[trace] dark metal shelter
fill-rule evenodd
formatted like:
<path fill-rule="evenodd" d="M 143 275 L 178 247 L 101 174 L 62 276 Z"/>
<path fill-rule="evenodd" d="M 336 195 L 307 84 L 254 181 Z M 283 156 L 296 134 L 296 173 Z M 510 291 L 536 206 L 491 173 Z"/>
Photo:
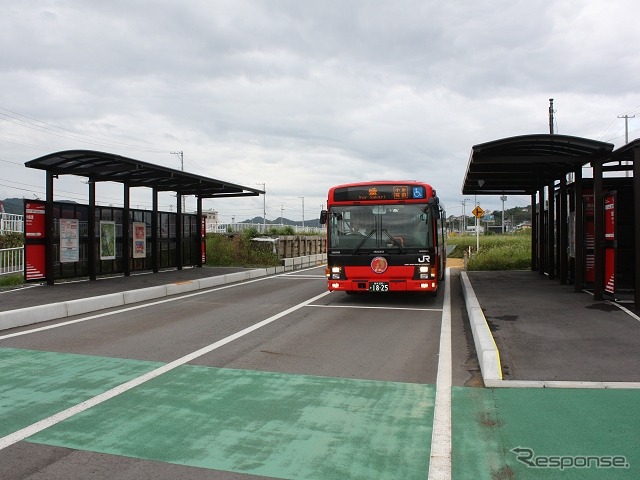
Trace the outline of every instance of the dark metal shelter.
<path fill-rule="evenodd" d="M 113 182 L 122 183 L 124 187 L 124 219 L 129 219 L 130 187 L 147 187 L 153 190 L 153 214 L 151 218 L 152 250 L 154 257 L 153 270 L 158 271 L 156 260 L 158 253 L 158 193 L 162 191 L 176 192 L 176 212 L 178 219 L 175 223 L 178 250 L 182 237 L 182 196 L 193 195 L 197 197 L 197 211 L 198 225 L 202 225 L 202 199 L 253 196 L 266 193 L 264 191 L 161 166 L 109 153 L 87 150 L 70 150 L 49 154 L 25 163 L 26 167 L 46 170 L 46 182 L 45 232 L 46 272 L 47 283 L 54 284 L 53 273 L 54 250 L 53 241 L 53 209 L 54 179 L 61 175 L 74 175 L 88 178 L 89 192 L 89 212 L 95 212 L 95 185 L 99 182 Z M 90 279 L 95 279 L 96 241 L 88 242 L 89 274 Z M 95 215 L 91 214 L 88 219 L 88 237 L 92 240 L 95 236 L 96 221 Z M 130 221 L 122 221 L 122 237 L 126 239 L 130 237 Z M 124 241 L 122 255 L 126 260 L 130 255 L 129 241 Z M 129 262 L 124 262 L 124 275 L 130 275 Z M 177 255 L 177 269 L 182 268 L 181 255 Z M 201 259 L 196 266 L 202 266 Z M 202 236 L 198 235 L 201 243 Z"/>
<path fill-rule="evenodd" d="M 532 134 L 501 139 L 473 146 L 463 184 L 462 193 L 480 195 L 530 195 L 532 214 L 532 270 L 537 270 L 553 279 L 559 276 L 561 283 L 574 282 L 577 291 L 586 287 L 585 271 L 593 272 L 592 286 L 595 299 L 602 299 L 605 280 L 603 264 L 605 245 L 604 221 L 605 207 L 604 191 L 612 191 L 618 188 L 632 188 L 634 205 L 618 204 L 627 217 L 633 220 L 630 255 L 634 255 L 632 278 L 636 306 L 640 306 L 639 289 L 636 284 L 640 278 L 640 258 L 633 252 L 640 252 L 640 227 L 635 220 L 640 209 L 640 139 L 614 151 L 612 144 L 579 137 L 553 134 Z M 602 172 L 633 172 L 633 178 L 608 178 Z M 592 178 L 583 178 L 583 166 L 591 166 L 593 173 Z M 618 237 L 610 246 L 617 247 Z"/>

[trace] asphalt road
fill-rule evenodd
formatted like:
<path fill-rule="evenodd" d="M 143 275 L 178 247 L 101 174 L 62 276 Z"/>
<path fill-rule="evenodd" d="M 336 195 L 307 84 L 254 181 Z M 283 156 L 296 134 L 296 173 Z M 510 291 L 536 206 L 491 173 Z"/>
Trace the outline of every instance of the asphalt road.
<path fill-rule="evenodd" d="M 322 267 L 259 279 L 47 324 L 65 326 L 39 331 L 40 325 L 0 333 L 0 362 L 3 366 L 2 421 L 0 428 L 0 479 L 141 479 L 145 478 L 226 479 L 274 478 L 427 478 L 439 361 L 451 365 L 453 387 L 478 383 L 472 344 L 463 322 L 464 306 L 458 278 L 449 279 L 450 301 L 444 304 L 444 287 L 437 297 L 409 295 L 350 296 L 343 293 L 327 293 Z M 440 354 L 441 324 L 450 315 L 452 351 Z"/>

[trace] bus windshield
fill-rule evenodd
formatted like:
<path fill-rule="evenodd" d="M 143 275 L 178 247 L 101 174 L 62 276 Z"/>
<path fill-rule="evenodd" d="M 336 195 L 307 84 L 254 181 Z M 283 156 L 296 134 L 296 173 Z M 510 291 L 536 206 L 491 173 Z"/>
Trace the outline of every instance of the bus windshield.
<path fill-rule="evenodd" d="M 358 252 L 370 251 L 376 249 L 398 249 L 402 251 L 415 248 L 422 249 L 433 247 L 434 241 L 432 227 L 431 208 L 426 204 L 408 204 L 390 205 L 376 204 L 341 206 L 332 206 L 328 213 L 328 244 L 330 249 L 350 249 Z"/>

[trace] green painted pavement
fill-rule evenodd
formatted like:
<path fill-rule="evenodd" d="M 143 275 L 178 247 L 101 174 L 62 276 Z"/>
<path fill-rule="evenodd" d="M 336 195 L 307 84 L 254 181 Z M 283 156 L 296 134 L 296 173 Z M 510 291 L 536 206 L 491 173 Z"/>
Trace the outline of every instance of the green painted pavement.
<path fill-rule="evenodd" d="M 453 479 L 586 479 L 640 479 L 640 449 L 637 444 L 640 431 L 640 390 L 548 389 L 486 389 L 454 387 L 452 391 Z M 591 456 L 625 457 L 629 468 L 596 468 L 597 459 L 571 458 Z M 575 462 L 581 468 L 549 468 L 531 467 L 517 459 L 518 455 L 525 458 L 530 456 L 542 466 L 546 460 L 551 464 Z M 532 450 L 533 454 L 522 452 L 518 454 L 510 450 L 518 447 Z M 547 460 L 543 457 L 557 457 Z"/>
<path fill-rule="evenodd" d="M 95 396 L 131 379 L 137 377 L 162 365 L 159 363 L 71 354 L 4 348 L 0 348 L 0 438 Z"/>
<path fill-rule="evenodd" d="M 207 468 L 283 478 L 308 479 L 425 479 L 428 471 L 435 390 L 433 386 L 427 385 L 321 377 L 191 366 L 183 366 L 29 438 L 33 442 Z"/>
<path fill-rule="evenodd" d="M 183 366 L 31 437 L 28 441 L 208 468 L 284 478 L 309 479 L 355 478 L 402 479 L 427 478 L 435 390 L 434 386 L 187 366 Z M 546 389 L 491 389 L 452 387 L 453 479 L 573 479 L 640 478 L 640 449 L 636 446 L 640 428 L 640 390 Z M 160 363 L 26 350 L 0 349 L 0 436 L 6 435 L 94 396 L 160 366 Z M 581 461 L 571 457 L 623 457 L 629 468 L 595 468 L 593 459 L 586 468 L 533 468 L 518 460 L 529 454 L 538 462 Z M 516 453 L 511 450 L 518 447 L 532 451 Z"/>

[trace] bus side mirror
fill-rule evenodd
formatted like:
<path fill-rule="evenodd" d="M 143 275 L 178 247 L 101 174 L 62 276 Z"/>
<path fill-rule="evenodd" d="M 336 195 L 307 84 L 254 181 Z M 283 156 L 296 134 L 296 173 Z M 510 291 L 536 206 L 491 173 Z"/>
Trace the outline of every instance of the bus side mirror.
<path fill-rule="evenodd" d="M 439 198 L 437 197 L 433 197 L 428 200 L 428 204 L 430 208 L 433 213 L 433 217 L 436 219 L 440 219 L 440 213 L 439 202 Z"/>
<path fill-rule="evenodd" d="M 320 219 L 319 221 L 321 225 L 322 225 L 326 224 L 327 220 L 327 212 L 326 210 L 322 210 L 320 213 Z"/>

